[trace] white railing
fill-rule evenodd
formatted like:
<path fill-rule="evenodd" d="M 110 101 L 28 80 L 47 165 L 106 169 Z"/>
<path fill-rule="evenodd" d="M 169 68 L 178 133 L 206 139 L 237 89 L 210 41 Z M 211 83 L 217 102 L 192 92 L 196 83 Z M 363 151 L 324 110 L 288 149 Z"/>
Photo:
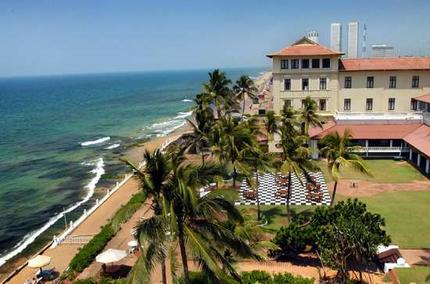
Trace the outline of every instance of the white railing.
<path fill-rule="evenodd" d="M 405 152 L 409 151 L 409 148 L 407 147 L 373 147 L 369 146 L 371 147 L 360 147 L 362 148 L 358 151 L 361 152 Z"/>
<path fill-rule="evenodd" d="M 94 236 L 95 235 L 69 235 L 71 236 L 67 236 L 63 241 L 62 244 L 85 244 L 89 242 Z"/>
<path fill-rule="evenodd" d="M 81 224 L 93 213 L 105 202 L 120 188 L 127 182 L 131 179 L 134 174 L 130 173 L 126 174 L 123 180 L 115 185 L 112 189 L 107 189 L 106 195 L 101 199 L 96 199 L 96 204 L 88 210 L 84 208 L 83 214 L 78 219 L 74 221 L 70 221 L 70 225 L 62 234 L 58 236 L 54 236 L 51 248 L 54 248 L 66 240 L 67 236 L 70 234 Z M 168 139 L 161 145 L 160 149 L 163 150 L 171 143 L 177 140 L 181 136 L 174 138 L 173 137 Z M 141 168 L 145 165 L 142 161 L 138 166 Z"/>

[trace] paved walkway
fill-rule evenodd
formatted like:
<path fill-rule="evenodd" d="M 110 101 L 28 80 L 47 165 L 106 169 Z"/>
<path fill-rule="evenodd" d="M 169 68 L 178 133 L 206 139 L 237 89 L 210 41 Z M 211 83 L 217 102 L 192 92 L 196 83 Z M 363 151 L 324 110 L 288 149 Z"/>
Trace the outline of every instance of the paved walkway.
<path fill-rule="evenodd" d="M 138 184 L 137 180 L 133 178 L 128 181 L 119 189 L 89 217 L 71 234 L 76 235 L 83 235 L 96 234 L 100 231 L 100 227 L 107 222 L 120 207 L 128 202 L 132 195 L 138 192 Z M 52 257 L 51 263 L 46 269 L 54 268 L 61 273 L 66 269 L 69 263 L 78 250 L 80 245 L 67 244 L 65 245 L 60 245 L 53 249 L 49 249 L 42 254 Z M 35 276 L 36 270 L 28 267 L 24 268 L 7 283 L 15 283 L 20 284 L 24 283 L 27 279 L 31 279 Z"/>

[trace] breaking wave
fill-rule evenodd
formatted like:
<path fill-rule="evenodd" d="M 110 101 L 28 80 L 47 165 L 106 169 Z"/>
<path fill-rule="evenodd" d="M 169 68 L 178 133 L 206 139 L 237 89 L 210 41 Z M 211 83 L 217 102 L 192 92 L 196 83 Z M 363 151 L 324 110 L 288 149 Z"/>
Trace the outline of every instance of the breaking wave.
<path fill-rule="evenodd" d="M 88 141 L 87 141 L 80 143 L 82 147 L 89 146 L 97 144 L 100 144 L 110 140 L 112 138 L 108 137 L 104 137 L 96 140 Z"/>

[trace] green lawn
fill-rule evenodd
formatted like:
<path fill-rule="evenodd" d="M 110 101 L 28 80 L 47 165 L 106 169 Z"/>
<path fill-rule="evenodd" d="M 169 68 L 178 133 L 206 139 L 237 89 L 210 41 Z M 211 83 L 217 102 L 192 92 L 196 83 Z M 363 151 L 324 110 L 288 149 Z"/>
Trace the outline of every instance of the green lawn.
<path fill-rule="evenodd" d="M 419 284 L 420 283 L 430 283 L 430 267 L 418 266 L 409 269 L 408 268 L 402 269 L 396 269 L 396 272 L 399 277 L 399 279 L 402 284 L 415 283 Z"/>
<path fill-rule="evenodd" d="M 370 212 L 378 213 L 385 217 L 387 233 L 391 236 L 393 244 L 397 244 L 402 248 L 430 248 L 430 219 L 428 215 L 430 200 L 430 192 L 408 192 L 386 192 L 370 197 L 360 198 L 360 200 L 366 203 Z M 273 206 L 263 205 L 261 208 L 262 214 L 267 217 L 268 225 L 264 227 L 271 230 L 277 230 L 281 227 L 287 225 L 286 206 Z M 246 213 L 256 219 L 257 213 L 256 206 L 239 206 L 239 208 L 244 209 Z M 290 206 L 295 213 L 311 210 L 317 208 L 312 206 Z M 339 195 L 337 200 L 343 200 L 347 198 Z"/>
<path fill-rule="evenodd" d="M 427 178 L 424 176 L 412 166 L 408 163 L 404 161 L 396 161 L 388 159 L 386 160 L 365 160 L 370 169 L 373 176 L 368 176 L 357 172 L 350 168 L 344 168 L 341 172 L 341 177 L 345 179 L 353 179 L 366 180 L 371 182 L 384 183 L 404 183 L 411 182 L 419 180 L 424 180 Z M 318 165 L 319 165 L 321 169 L 327 182 L 332 181 L 331 177 L 328 173 L 327 164 L 325 161 L 318 161 Z"/>
<path fill-rule="evenodd" d="M 402 248 L 430 248 L 430 219 L 428 216 L 430 201 L 430 191 L 423 192 L 386 192 L 371 197 L 359 198 L 368 205 L 369 211 L 381 214 L 385 218 L 387 231 L 391 235 L 393 243 L 398 245 Z"/>

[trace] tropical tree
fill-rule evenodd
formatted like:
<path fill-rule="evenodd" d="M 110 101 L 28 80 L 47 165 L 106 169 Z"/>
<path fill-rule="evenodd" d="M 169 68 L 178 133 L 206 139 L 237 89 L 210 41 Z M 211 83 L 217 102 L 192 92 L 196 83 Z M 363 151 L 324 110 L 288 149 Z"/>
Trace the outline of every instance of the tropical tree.
<path fill-rule="evenodd" d="M 236 103 L 232 94 L 232 91 L 229 86 L 232 82 L 227 78 L 225 73 L 220 71 L 219 69 L 215 69 L 214 71 L 209 73 L 209 81 L 203 85 L 204 93 L 210 96 L 211 100 L 214 104 L 217 112 L 217 118 L 221 117 L 223 113 L 225 114 L 233 108 L 237 107 Z"/>
<path fill-rule="evenodd" d="M 235 87 L 234 85 L 233 89 L 235 92 L 236 100 L 241 101 L 242 101 L 242 111 L 241 116 L 243 121 L 243 118 L 245 110 L 245 102 L 247 97 L 252 99 L 256 99 L 257 97 L 256 93 L 258 92 L 258 89 L 255 87 L 254 82 L 252 79 L 245 75 L 242 75 L 236 82 Z"/>
<path fill-rule="evenodd" d="M 274 169 L 273 164 L 273 160 L 271 155 L 261 150 L 259 147 L 255 146 L 256 147 L 249 148 L 245 151 L 244 160 L 252 170 L 252 173 L 246 178 L 248 185 L 254 189 L 256 193 L 257 209 L 257 220 L 260 221 L 261 219 L 261 215 L 259 195 L 259 184 L 260 184 L 259 180 L 260 174 L 268 172 Z M 255 184 L 253 179 L 255 173 Z"/>
<path fill-rule="evenodd" d="M 302 109 L 299 114 L 299 119 L 302 123 L 302 135 L 308 135 L 308 131 L 310 126 L 317 127 L 322 127 L 321 117 L 317 114 L 318 108 L 316 101 L 311 98 L 308 95 L 303 101 L 303 105 Z"/>
<path fill-rule="evenodd" d="M 362 148 L 359 146 L 352 146 L 351 143 L 352 134 L 347 130 L 345 130 L 342 136 L 337 132 L 326 135 L 321 141 L 323 147 L 321 150 L 322 155 L 327 159 L 329 173 L 334 181 L 334 185 L 331 202 L 332 206 L 334 203 L 341 168 L 345 167 L 349 167 L 357 171 L 367 175 L 371 175 L 370 169 L 362 158 L 358 153 Z"/>
<path fill-rule="evenodd" d="M 265 122 L 265 129 L 267 133 L 269 139 L 272 139 L 273 134 L 278 131 L 278 123 L 277 125 L 278 120 L 274 111 L 268 111 L 267 113 L 266 111 Z"/>
<path fill-rule="evenodd" d="M 287 211 L 288 219 L 290 219 L 290 203 L 292 179 L 292 174 L 294 174 L 302 184 L 301 174 L 303 174 L 307 180 L 309 177 L 309 172 L 319 169 L 315 162 L 311 158 L 311 149 L 307 145 L 308 136 L 299 134 L 296 128 L 293 127 L 293 124 L 285 124 L 280 127 L 281 139 L 281 145 L 283 152 L 283 162 L 281 168 L 282 172 L 288 173 L 288 183 L 287 206 Z"/>
<path fill-rule="evenodd" d="M 146 199 L 151 200 L 151 207 L 154 213 L 152 217 L 143 220 L 136 225 L 136 232 L 140 245 L 144 249 L 144 253 L 139 261 L 140 265 L 134 271 L 132 278 L 138 283 L 142 280 L 141 278 L 146 276 L 148 281 L 154 266 L 158 263 L 161 264 L 162 282 L 167 284 L 166 265 L 166 255 L 174 255 L 168 253 L 169 246 L 166 243 L 167 241 L 165 236 L 166 226 L 165 218 L 163 216 L 163 205 L 165 201 L 164 197 L 172 190 L 172 183 L 171 164 L 165 156 L 159 149 L 152 153 L 146 151 L 143 158 L 145 165 L 143 170 L 136 166 L 129 161 L 125 161 L 133 170 L 139 180 L 141 185 L 141 189 L 144 193 Z M 144 268 L 144 273 L 138 270 Z"/>
<path fill-rule="evenodd" d="M 244 162 L 245 152 L 256 144 L 256 135 L 258 132 L 258 126 L 256 126 L 254 120 L 243 122 L 239 122 L 228 116 L 218 120 L 213 129 L 211 137 L 212 152 L 216 155 L 221 162 L 230 163 L 233 169 L 233 187 L 236 187 L 236 183 L 238 172 L 240 172 L 246 175 L 250 171 Z"/>

